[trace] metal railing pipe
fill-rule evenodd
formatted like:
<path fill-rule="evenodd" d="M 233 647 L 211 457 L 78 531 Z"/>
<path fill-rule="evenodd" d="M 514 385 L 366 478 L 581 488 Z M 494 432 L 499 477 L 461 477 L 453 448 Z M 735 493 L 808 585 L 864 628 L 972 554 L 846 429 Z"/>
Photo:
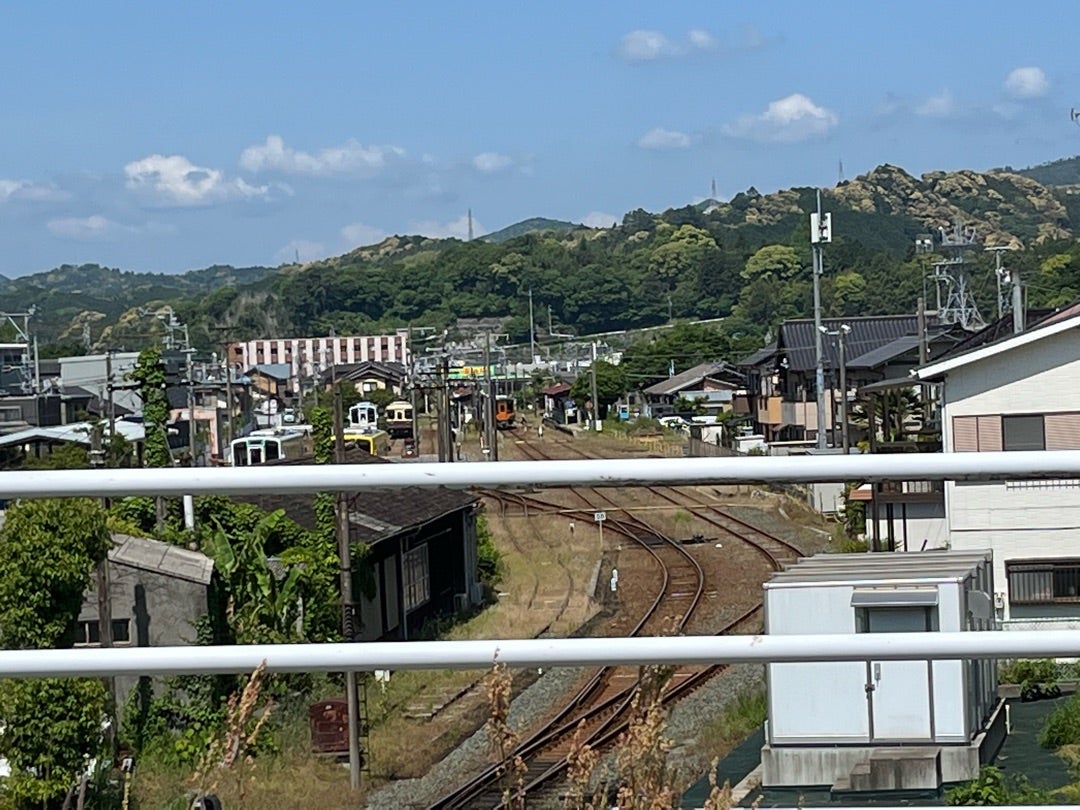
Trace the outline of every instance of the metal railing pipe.
<path fill-rule="evenodd" d="M 0 472 L 0 499 L 77 496 L 118 497 L 129 495 L 177 496 L 182 495 L 284 493 L 389 489 L 405 486 L 438 487 L 568 486 L 573 485 L 607 486 L 765 482 L 808 482 L 944 480 L 973 481 L 1080 478 L 1080 451 L 1022 451 L 1006 452 L 838 456 L 569 460 L 488 464 L 399 463 L 350 465 L 270 466 L 226 468 L 120 469 Z"/>
<path fill-rule="evenodd" d="M 485 669 L 497 661 L 513 667 L 738 663 L 1075 657 L 1080 650 L 1080 631 L 1011 631 L 865 634 L 702 636 L 627 638 L 530 639 L 227 646 L 165 647 L 0 651 L 0 678 L 235 673 L 251 671 L 265 660 L 269 671 L 286 672 L 451 669 Z"/>

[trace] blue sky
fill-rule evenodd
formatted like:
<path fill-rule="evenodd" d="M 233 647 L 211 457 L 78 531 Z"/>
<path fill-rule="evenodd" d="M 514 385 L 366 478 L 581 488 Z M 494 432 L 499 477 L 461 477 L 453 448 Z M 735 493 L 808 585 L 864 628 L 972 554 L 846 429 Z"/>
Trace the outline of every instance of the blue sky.
<path fill-rule="evenodd" d="M 1072 35 L 1080 28 L 1080 3 L 1023 4 L 949 3 L 494 3 L 124 3 L 5 3 L 0 18 L 0 274 L 13 277 L 67 263 L 93 262 L 136 270 L 175 272 L 215 264 L 271 264 L 338 254 L 397 232 L 465 236 L 465 212 L 471 207 L 478 235 L 535 215 L 606 225 L 633 208 L 660 210 L 708 197 L 712 180 L 723 199 L 752 185 L 761 190 L 836 183 L 840 160 L 849 179 L 887 161 L 912 171 L 1030 165 L 1080 152 L 1080 127 L 1068 120 L 1071 106 L 1080 106 L 1080 68 Z"/>

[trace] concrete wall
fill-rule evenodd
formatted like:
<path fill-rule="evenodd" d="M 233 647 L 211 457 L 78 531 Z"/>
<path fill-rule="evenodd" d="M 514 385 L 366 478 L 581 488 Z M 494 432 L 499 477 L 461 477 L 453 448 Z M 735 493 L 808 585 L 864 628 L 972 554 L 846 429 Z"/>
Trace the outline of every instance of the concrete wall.
<path fill-rule="evenodd" d="M 131 641 L 129 647 L 193 645 L 197 642 L 196 623 L 208 610 L 208 594 L 206 585 L 128 566 L 110 561 L 109 568 L 111 612 L 114 620 L 131 620 Z M 96 588 L 93 584 L 85 597 L 78 621 L 97 620 L 99 615 Z M 137 682 L 138 678 L 125 676 L 116 679 L 119 706 Z"/>

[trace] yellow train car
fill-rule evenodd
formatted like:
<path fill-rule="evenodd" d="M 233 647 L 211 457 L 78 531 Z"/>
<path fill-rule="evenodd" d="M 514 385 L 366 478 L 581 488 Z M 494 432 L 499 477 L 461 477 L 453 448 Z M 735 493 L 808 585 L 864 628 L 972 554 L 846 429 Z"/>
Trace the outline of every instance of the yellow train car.
<path fill-rule="evenodd" d="M 382 430 L 373 430 L 359 431 L 345 430 L 343 437 L 345 442 L 350 443 L 364 450 L 371 455 L 384 457 L 390 455 L 391 441 L 389 434 Z"/>

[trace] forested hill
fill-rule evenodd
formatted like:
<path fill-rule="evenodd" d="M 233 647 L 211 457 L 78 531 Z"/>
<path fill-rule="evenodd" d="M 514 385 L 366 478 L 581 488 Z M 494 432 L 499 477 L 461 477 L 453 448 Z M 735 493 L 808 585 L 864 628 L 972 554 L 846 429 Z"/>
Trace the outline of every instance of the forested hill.
<path fill-rule="evenodd" d="M 524 233 L 498 242 L 395 236 L 339 257 L 275 270 L 215 268 L 179 276 L 122 273 L 93 266 L 69 267 L 8 282 L 5 297 L 11 308 L 36 303 L 45 323 L 56 324 L 52 337 L 70 341 L 88 320 L 96 344 L 133 347 L 147 340 L 147 320 L 136 307 L 168 303 L 190 327 L 197 347 L 210 349 L 220 340 L 216 327 L 228 326 L 236 337 L 293 333 L 369 333 L 410 323 L 444 327 L 463 317 L 507 317 L 504 329 L 514 340 L 527 339 L 530 289 L 541 338 L 550 322 L 557 332 L 587 333 L 653 325 L 673 319 L 726 318 L 725 330 L 752 345 L 781 319 L 809 314 L 811 300 L 808 212 L 815 206 L 815 188 L 793 188 L 763 195 L 751 188 L 728 201 L 709 201 L 659 213 L 631 210 L 615 227 L 595 229 L 545 219 L 538 229 L 522 222 Z M 1007 256 L 1029 281 L 1029 301 L 1034 307 L 1080 297 L 1080 253 L 1074 239 L 1078 196 L 1010 170 L 935 172 L 915 178 L 896 166 L 885 165 L 823 192 L 823 207 L 833 213 L 834 242 L 826 248 L 823 296 L 828 315 L 861 315 L 913 311 L 934 256 L 913 256 L 914 238 L 958 223 L 974 227 L 983 245 L 1007 244 L 1024 249 Z M 993 313 L 995 285 L 990 256 L 978 249 L 975 288 L 985 313 Z"/>

